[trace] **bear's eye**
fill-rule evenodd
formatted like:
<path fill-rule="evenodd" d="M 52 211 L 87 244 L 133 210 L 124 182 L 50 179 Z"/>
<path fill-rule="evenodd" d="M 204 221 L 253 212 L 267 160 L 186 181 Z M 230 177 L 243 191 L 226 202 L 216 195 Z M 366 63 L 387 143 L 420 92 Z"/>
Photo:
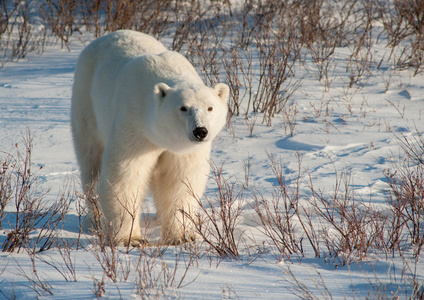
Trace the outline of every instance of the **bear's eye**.
<path fill-rule="evenodd" d="M 183 112 L 187 112 L 187 107 L 183 106 L 179 109 Z"/>
<path fill-rule="evenodd" d="M 213 107 L 209 107 L 208 110 L 209 112 L 213 111 Z"/>

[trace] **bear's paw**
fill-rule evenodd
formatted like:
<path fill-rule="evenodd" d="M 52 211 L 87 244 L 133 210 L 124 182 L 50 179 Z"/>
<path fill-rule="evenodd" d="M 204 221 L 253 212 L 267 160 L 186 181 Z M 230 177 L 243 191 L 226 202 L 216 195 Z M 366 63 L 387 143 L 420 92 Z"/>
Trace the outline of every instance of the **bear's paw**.
<path fill-rule="evenodd" d="M 131 236 L 131 238 L 128 237 L 120 239 L 119 241 L 119 245 L 122 245 L 126 247 L 132 246 L 130 247 L 141 247 L 146 246 L 150 243 L 148 243 L 147 239 L 144 238 L 140 236 Z"/>
<path fill-rule="evenodd" d="M 196 233 L 194 231 L 186 230 L 184 232 L 177 235 L 171 236 L 170 236 L 167 238 L 165 243 L 169 245 L 181 245 L 181 244 L 194 242 L 196 241 L 198 237 Z"/>

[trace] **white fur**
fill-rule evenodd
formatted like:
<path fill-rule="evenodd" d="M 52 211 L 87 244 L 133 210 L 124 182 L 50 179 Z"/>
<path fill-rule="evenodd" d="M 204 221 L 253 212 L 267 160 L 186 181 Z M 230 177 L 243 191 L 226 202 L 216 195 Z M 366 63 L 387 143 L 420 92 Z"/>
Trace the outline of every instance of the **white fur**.
<path fill-rule="evenodd" d="M 183 220 L 180 208 L 194 215 L 197 202 L 187 191 L 187 185 L 191 186 L 195 194 L 200 197 L 204 191 L 209 170 L 209 158 L 212 141 L 225 124 L 227 111 L 228 86 L 219 83 L 213 88 L 206 87 L 191 64 L 180 54 L 168 50 L 154 38 L 138 32 L 123 30 L 104 36 L 94 41 L 83 50 L 77 63 L 73 88 L 71 118 L 74 143 L 84 189 L 87 194 L 98 192 L 100 204 L 107 222 L 111 224 L 118 241 L 134 243 L 143 240 L 140 231 L 140 203 L 149 189 L 153 194 L 162 228 L 162 241 L 173 244 L 191 240 L 193 236 L 188 222 Z M 206 138 L 200 141 L 192 132 L 197 127 L 205 127 L 208 131 Z"/>

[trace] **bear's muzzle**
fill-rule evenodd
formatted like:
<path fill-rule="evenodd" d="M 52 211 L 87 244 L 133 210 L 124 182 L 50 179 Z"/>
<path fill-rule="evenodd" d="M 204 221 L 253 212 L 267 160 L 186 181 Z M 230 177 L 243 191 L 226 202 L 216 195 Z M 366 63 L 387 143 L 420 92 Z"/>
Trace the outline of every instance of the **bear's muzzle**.
<path fill-rule="evenodd" d="M 203 141 L 206 137 L 208 135 L 208 131 L 207 128 L 203 127 L 197 127 L 193 130 L 193 134 L 195 138 L 199 141 Z"/>

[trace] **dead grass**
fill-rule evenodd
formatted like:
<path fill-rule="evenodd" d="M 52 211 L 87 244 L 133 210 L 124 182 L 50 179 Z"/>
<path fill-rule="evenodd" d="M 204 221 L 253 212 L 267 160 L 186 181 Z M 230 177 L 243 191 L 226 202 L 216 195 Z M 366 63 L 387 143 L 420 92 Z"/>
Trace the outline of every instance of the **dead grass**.
<path fill-rule="evenodd" d="M 346 1 L 336 2 L 328 0 L 314 1 L 312 5 L 303 1 L 280 2 L 275 0 L 249 0 L 234 8 L 229 1 L 192 1 L 148 0 L 126 1 L 104 0 L 94 2 L 78 0 L 42 1 L 39 6 L 33 7 L 26 1 L 3 1 L 0 30 L 0 43 L 3 54 L 1 61 L 3 66 L 7 62 L 21 59 L 34 50 L 42 53 L 47 44 L 60 42 L 63 47 L 71 48 L 71 40 L 77 40 L 85 29 L 97 36 L 121 29 L 131 29 L 172 39 L 171 48 L 186 55 L 200 72 L 207 84 L 213 85 L 220 81 L 226 81 L 230 85 L 229 121 L 233 115 L 247 115 L 253 111 L 263 113 L 263 123 L 271 125 L 273 116 L 283 113 L 293 135 L 296 116 L 294 109 L 288 114 L 290 100 L 301 84 L 302 78 L 296 77 L 296 65 L 302 65 L 329 89 L 334 78 L 333 71 L 336 66 L 335 50 L 341 47 L 348 48 L 351 54 L 346 66 L 350 78 L 349 87 L 363 84 L 381 64 L 385 60 L 398 68 L 413 68 L 415 74 L 422 72 L 424 64 L 423 25 L 424 6 L 422 0 L 396 1 Z M 386 41 L 391 53 L 377 63 L 371 51 L 375 37 L 375 22 L 381 22 L 384 26 L 376 39 Z M 304 63 L 308 59 L 313 62 L 312 66 Z"/>
<path fill-rule="evenodd" d="M 5 159 L 2 159 L 2 171 L 0 175 L 1 198 L 0 217 L 0 227 L 7 232 L 7 236 L 2 245 L 2 251 L 13 252 L 15 251 L 20 252 L 22 248 L 31 248 L 35 252 L 42 252 L 57 244 L 57 237 L 69 208 L 70 202 L 70 195 L 69 190 L 60 195 L 57 201 L 51 205 L 47 204 L 44 198 L 47 191 L 41 190 L 37 173 L 38 170 L 34 171 L 31 159 L 32 149 L 32 139 L 29 129 L 27 133 L 22 140 L 23 147 L 15 143 L 14 154 L 7 154 Z M 3 224 L 6 216 L 7 224 Z M 13 207 L 12 211 L 9 207 Z"/>
<path fill-rule="evenodd" d="M 239 249 L 243 238 L 242 233 L 237 230 L 239 219 L 244 209 L 243 193 L 244 187 L 238 188 L 236 184 L 231 182 L 223 173 L 222 166 L 218 167 L 212 164 L 212 177 L 218 189 L 216 198 L 206 198 L 204 203 L 198 196 L 194 194 L 189 184 L 188 191 L 197 201 L 200 207 L 201 213 L 195 216 L 185 213 L 186 217 L 194 224 L 196 231 L 207 245 L 220 257 L 239 260 L 241 254 Z"/>
<path fill-rule="evenodd" d="M 254 130 L 257 112 L 263 116 L 262 122 L 271 125 L 274 117 L 282 113 L 287 134 L 294 135 L 297 111 L 292 96 L 302 82 L 295 72 L 298 66 L 304 67 L 321 82 L 326 90 L 331 87 L 335 65 L 335 52 L 340 47 L 346 47 L 351 52 L 345 66 L 349 77 L 348 88 L 359 86 L 385 61 L 398 69 L 411 68 L 416 76 L 424 70 L 424 0 L 392 1 L 307 1 L 248 0 L 235 9 L 228 1 L 156 1 L 72 0 L 44 1 L 37 7 L 30 7 L 29 1 L 14 1 L 1 2 L 0 33 L 1 65 L 24 58 L 31 52 L 43 52 L 47 44 L 58 43 L 69 49 L 85 29 L 97 36 L 119 29 L 134 29 L 170 40 L 171 48 L 185 54 L 197 68 L 208 85 L 224 80 L 230 86 L 229 127 L 233 115 L 244 115 L 251 137 Z M 175 248 L 175 262 L 173 266 L 166 265 L 164 257 L 168 248 L 160 245 L 139 248 L 119 247 L 105 224 L 95 195 L 86 199 L 94 208 L 94 236 L 90 251 L 104 271 L 100 279 L 93 276 L 93 294 L 98 297 L 104 295 L 108 282 L 120 282 L 135 279 L 139 296 L 150 298 L 179 291 L 198 258 L 203 256 L 242 260 L 247 233 L 239 231 L 239 221 L 244 212 L 246 188 L 251 188 L 253 203 L 261 230 L 266 239 L 265 245 L 253 245 L 258 249 L 270 248 L 276 259 L 295 263 L 305 257 L 305 247 L 312 249 L 313 255 L 335 265 L 345 265 L 368 259 L 375 254 L 386 256 L 402 256 L 411 251 L 417 263 L 420 258 L 424 242 L 423 224 L 424 220 L 424 140 L 418 130 L 412 138 L 398 136 L 399 143 L 408 158 L 385 171 L 389 189 L 387 196 L 390 212 L 384 212 L 370 204 L 372 199 L 358 199 L 349 172 L 336 170 L 333 193 L 317 188 L 303 168 L 298 155 L 298 169 L 293 177 L 285 178 L 281 161 L 270 154 L 270 167 L 277 180 L 270 200 L 262 195 L 249 178 L 249 165 L 245 163 L 245 182 L 241 185 L 226 176 L 222 166 L 213 166 L 212 178 L 217 187 L 216 197 L 201 199 L 194 195 L 201 208 L 199 216 L 189 216 L 206 247 Z M 37 272 L 37 260 L 55 269 L 66 281 L 78 280 L 72 250 L 89 248 L 81 243 L 84 210 L 79 206 L 80 235 L 74 243 L 65 243 L 58 236 L 73 195 L 73 186 L 67 186 L 52 206 L 48 207 L 31 160 L 32 144 L 30 133 L 0 160 L 0 228 L 7 232 L 2 245 L 2 251 L 15 252 L 26 251 L 31 261 L 31 274 L 26 273 L 18 264 L 18 272 L 39 296 L 53 294 L 52 285 Z M 316 295 L 290 272 L 295 291 L 309 298 L 333 298 L 321 276 L 314 281 L 322 295 Z M 376 62 L 371 50 L 376 38 L 386 44 L 391 54 Z M 423 299 L 423 286 L 413 275 L 408 282 L 413 291 L 412 299 Z M 42 252 L 55 247 L 60 251 L 61 261 L 49 260 Z M 388 295 L 383 285 L 376 282 L 370 297 Z M 321 103 L 321 107 L 316 108 L 316 115 L 328 114 L 328 103 Z M 404 271 L 414 275 L 413 265 L 405 264 Z M 380 21 L 384 26 L 375 37 L 375 25 Z M 1 292 L 12 299 L 14 293 Z"/>

